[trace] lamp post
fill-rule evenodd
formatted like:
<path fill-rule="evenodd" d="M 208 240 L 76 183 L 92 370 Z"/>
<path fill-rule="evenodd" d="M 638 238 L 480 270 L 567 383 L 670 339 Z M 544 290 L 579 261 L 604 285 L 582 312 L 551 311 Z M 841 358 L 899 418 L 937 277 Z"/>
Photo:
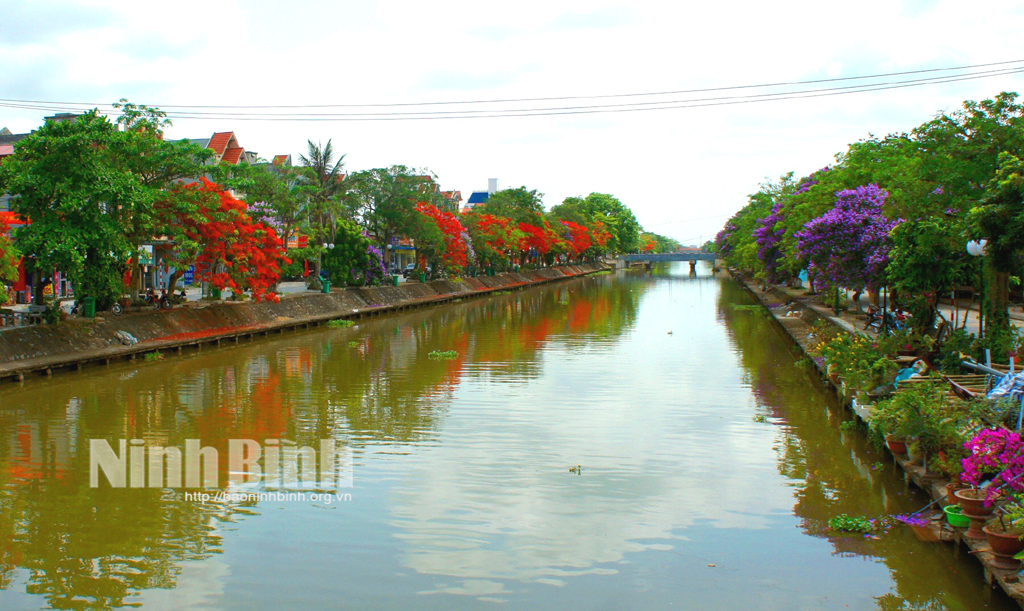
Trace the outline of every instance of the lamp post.
<path fill-rule="evenodd" d="M 984 337 L 985 328 L 984 324 L 985 290 L 985 280 L 982 259 L 986 254 L 986 250 L 987 240 L 982 239 L 980 240 L 972 240 L 967 243 L 966 248 L 969 255 L 978 258 L 979 262 L 980 293 L 979 314 L 979 337 Z"/>

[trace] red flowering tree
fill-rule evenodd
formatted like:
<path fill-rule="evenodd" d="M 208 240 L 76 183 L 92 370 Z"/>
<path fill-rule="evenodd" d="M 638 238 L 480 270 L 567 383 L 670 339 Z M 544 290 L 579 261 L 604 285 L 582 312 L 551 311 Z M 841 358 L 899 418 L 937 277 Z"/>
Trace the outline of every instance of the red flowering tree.
<path fill-rule="evenodd" d="M 475 212 L 470 211 L 462 215 L 462 223 L 466 228 L 471 238 L 478 262 L 483 265 L 503 267 L 508 261 L 508 252 L 518 249 L 519 243 L 523 236 L 516 225 L 511 219 L 490 214 Z"/>
<path fill-rule="evenodd" d="M 444 251 L 440 259 L 446 268 L 464 268 L 468 262 L 468 250 L 466 230 L 456 215 L 450 212 L 440 210 L 436 206 L 420 202 L 416 207 L 417 211 L 432 221 L 444 236 Z"/>
<path fill-rule="evenodd" d="M 284 244 L 273 229 L 264 223 L 254 221 L 248 213 L 246 204 L 216 184 L 204 179 L 200 183 L 178 186 L 171 191 L 160 207 L 163 219 L 176 246 L 171 261 L 181 274 L 185 266 L 195 262 L 197 279 L 208 282 L 217 289 L 230 288 L 235 294 L 250 290 L 254 300 L 278 301 L 277 295 L 273 292 L 281 273 L 281 267 L 291 262 L 285 255 Z"/>
<path fill-rule="evenodd" d="M 17 280 L 20 255 L 14 247 L 9 234 L 11 220 L 8 216 L 13 214 L 0 212 L 0 305 L 6 303 L 9 298 L 7 291 L 7 285 Z"/>
<path fill-rule="evenodd" d="M 586 227 L 570 221 L 561 221 L 561 224 L 566 228 L 568 236 L 567 243 L 569 251 L 570 258 L 578 258 L 591 247 L 592 241 L 590 232 Z"/>
<path fill-rule="evenodd" d="M 601 221 L 595 220 L 591 223 L 590 232 L 592 239 L 591 250 L 591 254 L 595 256 L 603 254 L 608 250 L 607 245 L 609 241 L 613 236 Z"/>
<path fill-rule="evenodd" d="M 520 222 L 518 228 L 524 235 L 519 244 L 519 250 L 524 253 L 524 260 L 529 257 L 530 251 L 534 251 L 542 258 L 549 259 L 549 255 L 559 254 L 567 251 L 566 241 L 553 230 L 547 220 L 539 213 L 535 213 L 532 223 Z"/>

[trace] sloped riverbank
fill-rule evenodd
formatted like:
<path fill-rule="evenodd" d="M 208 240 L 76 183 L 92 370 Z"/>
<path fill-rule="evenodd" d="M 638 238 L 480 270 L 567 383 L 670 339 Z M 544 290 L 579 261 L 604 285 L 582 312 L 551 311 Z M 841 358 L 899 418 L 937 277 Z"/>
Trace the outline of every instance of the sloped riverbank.
<path fill-rule="evenodd" d="M 88 364 L 104 364 L 116 359 L 133 359 L 142 354 L 198 348 L 207 343 L 235 342 L 261 335 L 317 325 L 339 318 L 361 318 L 436 304 L 577 277 L 603 270 L 603 265 L 594 263 L 483 277 L 404 284 L 391 286 L 334 290 L 329 294 L 307 293 L 284 296 L 278 303 L 226 302 L 192 305 L 159 312 L 151 311 L 131 312 L 120 317 L 102 316 L 92 320 L 69 320 L 56 325 L 44 325 L 8 330 L 0 333 L 0 380 L 23 380 L 30 375 L 50 375 L 56 370 L 79 369 Z M 117 335 L 124 331 L 139 340 L 137 344 L 126 346 Z"/>

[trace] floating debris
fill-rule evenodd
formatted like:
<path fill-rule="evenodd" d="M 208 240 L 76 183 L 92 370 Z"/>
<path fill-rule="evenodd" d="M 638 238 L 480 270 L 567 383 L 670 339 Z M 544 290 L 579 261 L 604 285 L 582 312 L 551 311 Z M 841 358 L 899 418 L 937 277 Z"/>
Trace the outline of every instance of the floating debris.
<path fill-rule="evenodd" d="M 336 319 L 328 322 L 327 325 L 330 328 L 346 328 L 351 327 L 355 325 L 354 321 L 347 319 Z"/>
<path fill-rule="evenodd" d="M 434 350 L 436 351 L 432 351 L 428 354 L 428 358 L 435 360 L 451 360 L 459 358 L 459 353 L 454 350 L 442 351 L 438 351 Z"/>

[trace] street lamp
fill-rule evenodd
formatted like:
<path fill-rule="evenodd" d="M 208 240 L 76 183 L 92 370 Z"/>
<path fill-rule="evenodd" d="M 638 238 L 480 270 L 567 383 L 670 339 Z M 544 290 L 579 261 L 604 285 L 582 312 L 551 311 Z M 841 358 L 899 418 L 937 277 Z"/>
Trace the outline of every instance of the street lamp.
<path fill-rule="evenodd" d="M 979 259 L 979 269 L 980 285 L 981 289 L 980 293 L 981 297 L 979 307 L 979 337 L 984 337 L 984 331 L 985 281 L 983 266 L 980 259 L 986 255 L 986 250 L 987 240 L 982 239 L 980 240 L 972 240 L 967 243 L 966 248 L 968 254 Z"/>

